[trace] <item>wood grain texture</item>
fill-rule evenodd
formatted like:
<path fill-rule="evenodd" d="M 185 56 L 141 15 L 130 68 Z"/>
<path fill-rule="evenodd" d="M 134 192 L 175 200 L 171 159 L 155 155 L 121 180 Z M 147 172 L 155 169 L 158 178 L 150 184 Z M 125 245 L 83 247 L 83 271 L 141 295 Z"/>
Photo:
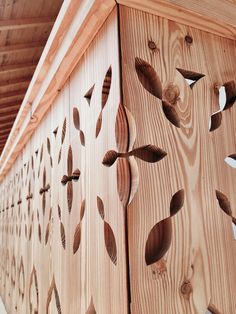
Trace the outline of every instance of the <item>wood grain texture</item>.
<path fill-rule="evenodd" d="M 138 0 L 118 0 L 117 2 L 123 5 L 163 17 L 177 22 L 183 24 L 191 26 L 221 36 L 232 39 L 236 39 L 235 15 L 236 17 L 236 4 L 235 0 L 231 1 L 225 0 L 216 0 L 212 1 L 206 0 L 197 1 L 191 0 L 148 0 L 144 1 Z"/>
<path fill-rule="evenodd" d="M 235 133 L 235 125 L 236 105 L 223 112 L 221 126 L 214 131 L 209 132 L 209 121 L 212 113 L 219 109 L 219 87 L 234 79 L 235 42 L 137 10 L 120 6 L 122 79 L 124 102 L 134 119 L 136 127 L 136 139 L 134 148 L 149 144 L 160 146 L 168 155 L 157 163 L 153 164 L 137 159 L 139 178 L 139 185 L 133 200 L 128 207 L 128 220 L 131 296 L 131 313 L 204 313 L 208 307 L 214 313 L 234 313 L 236 306 L 234 295 L 236 287 L 236 274 L 234 264 L 236 249 L 231 224 L 232 218 L 222 210 L 217 199 L 215 190 L 222 192 L 230 202 L 235 217 L 235 171 L 224 162 L 224 158 L 235 149 L 236 142 Z M 152 67 L 160 78 L 162 93 L 162 100 L 159 99 L 161 94 L 152 93 L 156 88 L 149 88 L 137 71 L 136 57 L 145 69 Z M 170 202 L 173 195 L 180 189 L 184 189 L 184 206 L 170 219 Z M 172 124 L 162 109 L 163 98 L 169 101 L 169 105 L 174 107 L 180 119 L 180 129 Z M 189 71 L 206 75 L 191 86 L 186 81 Z M 142 71 L 146 81 L 154 75 L 150 71 Z M 147 257 L 145 262 L 145 248 L 148 239 Z M 172 227 L 172 236 L 170 232 L 170 220 Z M 187 34 L 192 40 L 186 40 Z M 183 69 L 182 74 L 176 69 Z M 156 255 L 162 251 L 166 254 Z M 157 224 L 167 219 L 165 223 Z M 134 129 L 131 125 L 130 132 Z"/>

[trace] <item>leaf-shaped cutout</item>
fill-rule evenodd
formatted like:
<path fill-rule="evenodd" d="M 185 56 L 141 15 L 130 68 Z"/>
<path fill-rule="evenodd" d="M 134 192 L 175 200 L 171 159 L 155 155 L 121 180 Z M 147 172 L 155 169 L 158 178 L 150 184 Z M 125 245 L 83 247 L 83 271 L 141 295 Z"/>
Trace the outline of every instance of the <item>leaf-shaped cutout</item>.
<path fill-rule="evenodd" d="M 65 139 L 67 125 L 66 122 L 66 118 L 65 118 L 63 123 L 61 137 L 61 144 L 63 144 Z"/>
<path fill-rule="evenodd" d="M 98 196 L 97 197 L 97 207 L 100 215 L 103 220 L 104 220 L 105 216 L 104 209 L 104 207 L 102 199 Z"/>
<path fill-rule="evenodd" d="M 217 112 L 211 115 L 209 126 L 209 131 L 211 132 L 215 130 L 220 127 L 222 119 L 222 112 L 220 111 Z"/>
<path fill-rule="evenodd" d="M 58 216 L 61 221 L 61 209 L 59 205 L 58 206 Z"/>
<path fill-rule="evenodd" d="M 146 145 L 133 150 L 130 154 L 132 156 L 134 156 L 144 161 L 152 163 L 157 162 L 164 158 L 167 154 L 165 151 L 158 147 L 154 145 L 152 145 L 148 144 L 150 145 Z"/>
<path fill-rule="evenodd" d="M 63 175 L 62 180 L 61 178 L 61 183 L 64 185 L 66 185 L 68 181 L 68 176 L 67 175 Z"/>
<path fill-rule="evenodd" d="M 105 155 L 103 159 L 102 164 L 109 167 L 113 165 L 113 164 L 119 156 L 119 155 L 116 151 L 112 150 L 108 151 Z"/>
<path fill-rule="evenodd" d="M 71 211 L 73 199 L 73 186 L 71 181 L 69 181 L 67 185 L 67 201 L 69 214 Z"/>
<path fill-rule="evenodd" d="M 84 96 L 84 99 L 85 97 L 87 101 L 90 106 L 91 99 L 95 85 L 95 83 L 87 92 Z"/>
<path fill-rule="evenodd" d="M 73 253 L 74 255 L 77 251 L 80 245 L 81 239 L 81 224 L 79 223 L 76 227 L 74 235 L 73 248 Z"/>
<path fill-rule="evenodd" d="M 232 213 L 230 203 L 227 197 L 221 192 L 217 190 L 216 191 L 216 196 L 219 203 L 220 208 L 224 211 L 227 215 L 232 216 Z"/>
<path fill-rule="evenodd" d="M 120 200 L 123 206 L 126 207 L 128 203 L 130 195 L 131 185 L 131 175 L 130 164 L 128 159 L 123 159 L 119 158 L 117 162 L 117 189 L 119 197 Z"/>
<path fill-rule="evenodd" d="M 59 164 L 61 160 L 62 148 L 60 148 L 58 156 L 58 164 Z"/>
<path fill-rule="evenodd" d="M 179 68 L 176 68 L 179 73 L 184 77 L 187 83 L 190 87 L 190 88 L 194 88 L 193 87 L 196 83 L 199 80 L 205 76 L 204 74 L 199 73 L 188 70 L 183 69 Z"/>
<path fill-rule="evenodd" d="M 172 197 L 170 204 L 170 215 L 172 216 L 174 215 L 183 207 L 184 203 L 184 189 L 180 189 L 182 190 L 177 191 Z"/>
<path fill-rule="evenodd" d="M 117 250 L 115 237 L 113 231 L 110 226 L 105 220 L 104 222 L 104 232 L 105 244 L 107 252 L 112 262 L 116 265 L 117 263 Z"/>
<path fill-rule="evenodd" d="M 72 175 L 74 181 L 78 181 L 80 176 L 80 172 L 81 173 L 79 169 L 75 169 L 72 174 Z"/>
<path fill-rule="evenodd" d="M 41 243 L 41 227 L 39 223 L 38 225 L 38 234 L 39 240 Z"/>
<path fill-rule="evenodd" d="M 73 156 L 72 149 L 71 145 L 69 145 L 68 152 L 67 163 L 67 167 L 68 175 L 70 176 L 72 175 L 73 161 Z"/>
<path fill-rule="evenodd" d="M 81 204 L 80 213 L 80 219 L 82 222 L 83 216 L 84 218 L 85 208 L 85 200 L 83 200 Z"/>
<path fill-rule="evenodd" d="M 46 246 L 49 238 L 50 227 L 50 223 L 48 223 L 46 228 L 45 239 L 45 244 Z"/>
<path fill-rule="evenodd" d="M 80 118 L 78 109 L 75 107 L 73 109 L 73 120 L 75 128 L 79 131 L 80 131 Z"/>
<path fill-rule="evenodd" d="M 39 299 L 39 294 L 38 283 L 36 270 L 34 265 L 30 276 L 29 289 L 29 299 L 30 309 L 30 313 L 38 313 Z M 34 283 L 34 291 L 36 298 L 36 307 L 33 308 L 32 295 L 32 287 Z"/>
<path fill-rule="evenodd" d="M 145 89 L 157 98 L 162 99 L 162 85 L 159 77 L 153 67 L 148 63 L 140 58 L 136 57 L 135 60 L 135 67 L 139 80 Z"/>
<path fill-rule="evenodd" d="M 82 130 L 81 129 L 79 134 L 80 136 L 80 141 L 82 146 L 85 146 L 85 138 L 84 134 Z"/>
<path fill-rule="evenodd" d="M 47 149 L 49 156 L 51 153 L 51 149 L 50 140 L 47 136 Z"/>
<path fill-rule="evenodd" d="M 229 109 L 234 103 L 236 99 L 236 85 L 234 81 L 229 81 L 231 82 L 228 82 L 224 84 L 226 95 L 226 103 L 223 109 L 224 110 Z"/>
<path fill-rule="evenodd" d="M 225 158 L 225 162 L 230 166 L 233 168 L 236 168 L 236 154 L 233 154 L 229 155 L 229 156 Z"/>
<path fill-rule="evenodd" d="M 105 76 L 102 88 L 102 94 L 101 105 L 102 109 L 104 108 L 107 102 L 107 101 L 110 91 L 112 76 L 112 70 L 111 66 L 110 66 Z"/>
<path fill-rule="evenodd" d="M 213 304 L 210 304 L 207 309 L 207 310 L 206 314 L 209 314 L 207 313 L 212 314 L 221 314 Z"/>
<path fill-rule="evenodd" d="M 166 118 L 175 126 L 179 128 L 180 128 L 180 119 L 176 110 L 175 107 L 169 104 L 165 101 L 162 101 L 162 108 Z"/>
<path fill-rule="evenodd" d="M 32 232 L 32 225 L 30 225 L 29 232 L 29 242 L 31 240 Z"/>
<path fill-rule="evenodd" d="M 57 308 L 57 313 L 60 314 L 61 314 L 61 309 L 60 300 L 58 292 L 55 281 L 55 278 L 54 275 L 50 286 L 48 292 L 47 300 L 46 305 L 46 314 L 49 314 L 49 308 L 52 298 L 52 296 L 53 292 L 54 292 L 56 308 Z"/>
<path fill-rule="evenodd" d="M 101 111 L 98 118 L 96 125 L 96 130 L 95 137 L 97 138 L 100 132 L 102 124 L 102 111 Z"/>
<path fill-rule="evenodd" d="M 42 162 L 43 154 L 43 144 L 42 144 L 40 152 L 40 164 Z"/>
<path fill-rule="evenodd" d="M 129 132 L 128 121 L 126 116 L 126 112 L 123 105 L 121 104 L 119 104 L 119 105 L 116 117 L 115 130 L 115 135 L 117 147 L 119 152 L 127 152 L 129 144 Z"/>
<path fill-rule="evenodd" d="M 96 312 L 93 302 L 93 298 L 91 297 L 90 305 L 89 306 L 86 312 L 86 314 L 96 314 Z"/>
<path fill-rule="evenodd" d="M 62 222 L 60 224 L 60 228 L 61 242 L 64 249 L 65 249 L 66 245 L 65 232 L 64 226 Z"/>
<path fill-rule="evenodd" d="M 171 218 L 169 217 L 157 223 L 151 230 L 148 236 L 148 238 L 146 242 L 145 251 L 145 260 L 147 265 L 151 265 L 159 260 L 165 255 L 169 248 L 171 243 L 172 233 L 172 231 Z"/>

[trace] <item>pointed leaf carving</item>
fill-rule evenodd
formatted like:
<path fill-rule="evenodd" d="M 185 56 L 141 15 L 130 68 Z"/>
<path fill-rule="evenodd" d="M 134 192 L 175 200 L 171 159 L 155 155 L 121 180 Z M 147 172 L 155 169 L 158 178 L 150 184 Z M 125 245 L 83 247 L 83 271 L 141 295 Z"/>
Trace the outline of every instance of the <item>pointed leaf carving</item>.
<path fill-rule="evenodd" d="M 76 228 L 75 231 L 74 235 L 73 250 L 74 255 L 77 251 L 80 245 L 81 239 L 81 227 L 80 223 L 79 223 Z"/>
<path fill-rule="evenodd" d="M 119 155 L 116 151 L 112 150 L 111 150 L 107 152 L 104 157 L 102 162 L 103 164 L 104 165 L 110 167 L 115 162 Z"/>
<path fill-rule="evenodd" d="M 220 127 L 222 119 L 222 112 L 220 111 L 218 112 L 217 112 L 211 115 L 210 121 L 210 125 L 209 130 L 211 132 L 215 130 Z"/>
<path fill-rule="evenodd" d="M 104 220 L 105 216 L 104 209 L 104 207 L 102 199 L 98 196 L 97 197 L 97 207 L 100 215 L 103 220 Z"/>
<path fill-rule="evenodd" d="M 216 191 L 216 196 L 219 203 L 220 208 L 224 211 L 227 215 L 232 216 L 232 213 L 230 203 L 227 197 L 221 192 L 217 190 Z"/>
<path fill-rule="evenodd" d="M 171 243 L 172 233 L 171 218 L 169 217 L 157 223 L 151 230 L 148 236 L 148 238 L 146 242 L 145 252 L 145 256 L 146 264 L 149 265 L 154 263 L 161 259 L 169 249 Z"/>
<path fill-rule="evenodd" d="M 86 314 L 96 314 L 96 310 L 95 310 L 92 297 L 91 298 L 90 304 L 86 312 Z"/>
<path fill-rule="evenodd" d="M 71 176 L 72 172 L 73 164 L 73 157 L 72 148 L 70 144 L 68 151 L 67 166 L 68 175 Z"/>
<path fill-rule="evenodd" d="M 101 104 L 102 109 L 104 108 L 107 102 L 108 97 L 110 92 L 111 83 L 112 75 L 112 70 L 111 66 L 110 66 L 105 76 L 102 88 L 102 106 Z"/>
<path fill-rule="evenodd" d="M 98 118 L 96 125 L 96 133 L 95 134 L 96 138 L 97 138 L 100 132 L 102 124 L 102 111 L 101 111 Z"/>
<path fill-rule="evenodd" d="M 78 109 L 74 107 L 73 110 L 73 120 L 75 128 L 79 131 L 80 131 L 80 118 Z"/>
<path fill-rule="evenodd" d="M 138 158 L 147 162 L 153 163 L 159 161 L 164 158 L 167 154 L 165 151 L 158 147 L 154 145 L 147 145 L 143 146 L 133 150 L 130 155 L 134 156 Z"/>
<path fill-rule="evenodd" d="M 171 200 L 170 205 L 170 215 L 172 216 L 176 214 L 183 206 L 184 202 L 184 190 L 182 189 L 180 190 L 174 194 Z"/>
<path fill-rule="evenodd" d="M 83 200 L 81 205 L 80 212 L 80 219 L 82 222 L 83 216 L 84 218 L 85 208 L 85 200 Z"/>
<path fill-rule="evenodd" d="M 70 180 L 67 184 L 67 201 L 69 214 L 71 211 L 73 199 L 73 186 L 71 181 Z"/>
<path fill-rule="evenodd" d="M 63 144 L 65 139 L 66 131 L 66 118 L 65 118 L 63 123 L 61 137 L 61 144 Z"/>
<path fill-rule="evenodd" d="M 179 128 L 180 128 L 180 119 L 176 110 L 174 106 L 169 104 L 165 101 L 162 101 L 162 108 L 165 115 L 168 120 L 175 126 Z"/>
<path fill-rule="evenodd" d="M 157 98 L 162 99 L 162 85 L 160 79 L 157 74 L 153 67 L 148 63 L 140 58 L 136 57 L 135 60 L 135 66 L 136 70 L 139 80 L 145 89 Z"/>
<path fill-rule="evenodd" d="M 104 232 L 105 244 L 107 252 L 112 262 L 116 265 L 117 263 L 117 250 L 115 237 L 113 231 L 108 223 L 104 221 Z"/>
<path fill-rule="evenodd" d="M 61 221 L 60 226 L 61 241 L 62 245 L 65 250 L 66 243 L 65 236 L 65 231 L 63 223 Z"/>

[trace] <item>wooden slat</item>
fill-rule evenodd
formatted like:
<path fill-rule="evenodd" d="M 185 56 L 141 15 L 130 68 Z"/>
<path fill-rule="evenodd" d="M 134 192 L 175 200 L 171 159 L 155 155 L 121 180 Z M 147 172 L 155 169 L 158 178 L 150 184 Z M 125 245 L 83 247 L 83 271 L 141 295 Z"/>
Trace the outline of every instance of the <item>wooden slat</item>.
<path fill-rule="evenodd" d="M 26 92 L 27 88 L 25 88 L 23 89 L 18 90 L 2 93 L 0 95 L 0 104 L 6 100 L 10 99 L 11 98 L 22 98 L 22 100 Z M 1 104 L 0 106 L 1 108 Z"/>
<path fill-rule="evenodd" d="M 20 70 L 24 71 L 22 70 L 32 69 L 33 71 L 36 67 L 38 63 L 39 62 L 31 62 L 27 63 L 17 63 L 5 65 L 0 66 L 0 73 L 10 72 L 9 73 L 15 72 Z"/>
<path fill-rule="evenodd" d="M 55 23 L 36 70 L 10 134 L 0 159 L 0 180 L 4 177 L 5 173 L 9 170 L 13 162 L 40 122 L 55 99 L 74 68 L 106 19 L 116 4 L 114 0 L 84 0 L 80 2 L 76 0 L 72 0 L 69 2 L 64 2 L 58 17 Z M 34 113 L 31 118 L 30 110 Z M 57 58 L 54 57 L 57 53 Z"/>
<path fill-rule="evenodd" d="M 236 2 L 217 0 L 212 1 L 206 0 L 197 1 L 193 0 L 144 0 L 146 1 L 138 0 L 117 0 L 117 2 L 126 6 L 138 9 L 144 11 L 187 25 L 231 39 L 236 39 L 236 27 L 235 22 Z"/>
<path fill-rule="evenodd" d="M 33 76 L 25 76 L 27 77 L 23 77 L 17 78 L 9 79 L 2 81 L 0 81 L 0 88 L 6 88 L 14 86 L 19 84 L 24 85 L 22 84 L 28 85 L 32 77 Z"/>
<path fill-rule="evenodd" d="M 54 21 L 55 21 L 55 17 L 35 17 L 33 18 L 12 19 L 5 19 L 0 21 L 0 31 L 9 30 L 23 29 L 35 27 L 48 26 L 53 25 Z"/>
<path fill-rule="evenodd" d="M 2 104 L 0 104 L 0 112 L 5 109 L 14 107 L 15 106 L 20 106 L 22 102 L 21 100 L 15 100 L 17 101 L 12 101 Z"/>
<path fill-rule="evenodd" d="M 43 48 L 45 45 L 45 41 L 39 41 L 35 42 L 31 42 L 22 44 L 11 45 L 8 45 L 0 47 L 0 55 L 12 53 L 22 52 L 26 51 L 30 49 Z"/>

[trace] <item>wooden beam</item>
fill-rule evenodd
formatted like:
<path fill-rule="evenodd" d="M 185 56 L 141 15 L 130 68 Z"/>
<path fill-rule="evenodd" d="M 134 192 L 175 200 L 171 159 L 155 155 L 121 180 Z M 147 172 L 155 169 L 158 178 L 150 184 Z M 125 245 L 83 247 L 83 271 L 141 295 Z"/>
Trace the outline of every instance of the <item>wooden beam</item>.
<path fill-rule="evenodd" d="M 0 88 L 6 88 L 14 86 L 20 84 L 28 85 L 29 84 L 32 77 L 33 76 L 25 76 L 27 77 L 23 77 L 17 78 L 9 79 L 2 81 L 0 81 Z"/>
<path fill-rule="evenodd" d="M 55 21 L 55 17 L 36 17 L 32 18 L 14 19 L 9 19 L 1 20 L 0 23 L 0 31 L 9 30 L 22 29 L 36 27 L 49 26 L 53 25 L 54 21 Z"/>
<path fill-rule="evenodd" d="M 3 151 L 0 160 L 0 181 L 9 170 L 17 157 L 45 115 L 57 96 L 59 91 L 64 85 L 69 76 L 107 18 L 116 4 L 115 0 L 72 0 L 68 1 L 64 1 L 58 16 L 43 52 L 30 84 Z"/>
<path fill-rule="evenodd" d="M 21 70 L 34 70 L 36 67 L 38 63 L 39 62 L 33 62 L 29 63 L 17 63 L 13 64 L 5 65 L 0 66 L 0 73 L 4 73 L 6 72 L 10 73 Z"/>
<path fill-rule="evenodd" d="M 22 44 L 11 45 L 8 45 L 0 47 L 0 55 L 12 53 L 23 52 L 31 49 L 42 48 L 44 47 L 46 42 L 44 41 L 39 41 L 35 42 L 31 42 Z"/>
<path fill-rule="evenodd" d="M 235 18 L 236 4 L 225 0 L 213 0 L 215 1 L 203 0 L 200 1 L 192 0 L 122 0 L 117 0 L 117 3 L 153 14 L 187 25 L 221 36 L 236 40 L 236 29 Z"/>

